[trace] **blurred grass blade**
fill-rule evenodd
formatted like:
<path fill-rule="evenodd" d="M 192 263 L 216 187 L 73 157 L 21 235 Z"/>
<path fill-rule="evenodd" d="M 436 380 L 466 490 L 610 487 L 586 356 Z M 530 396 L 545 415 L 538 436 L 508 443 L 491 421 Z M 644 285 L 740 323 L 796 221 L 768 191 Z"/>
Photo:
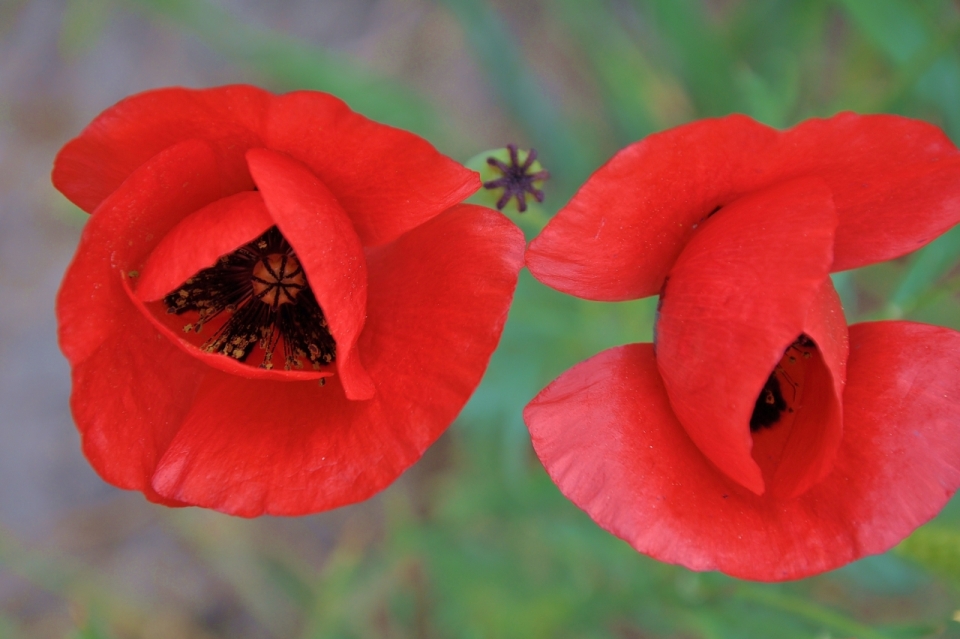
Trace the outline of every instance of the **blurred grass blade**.
<path fill-rule="evenodd" d="M 960 59 L 955 48 L 960 38 L 960 24 L 954 11 L 952 24 L 937 22 L 923 14 L 921 4 L 902 0 L 838 0 L 854 23 L 873 44 L 880 51 L 898 68 L 891 90 L 879 110 L 888 111 L 902 111 L 904 101 L 911 92 L 924 101 L 936 105 L 942 113 L 949 133 L 956 141 L 960 141 L 960 111 L 955 107 L 960 101 Z"/>
<path fill-rule="evenodd" d="M 249 536 L 250 529 L 241 519 L 229 517 L 212 511 L 199 510 L 182 512 L 173 510 L 164 514 L 164 521 L 183 543 L 187 545 L 198 560 L 205 563 L 224 585 L 228 586 L 251 617 L 274 636 L 281 637 L 291 636 L 293 612 L 298 601 L 289 599 L 287 592 L 277 587 L 272 581 L 273 576 L 263 571 L 264 565 L 254 549 L 254 541 Z"/>
<path fill-rule="evenodd" d="M 588 61 L 602 92 L 605 108 L 614 125 L 620 145 L 633 142 L 669 125 L 653 113 L 659 86 L 653 66 L 616 21 L 615 17 L 605 10 L 601 0 L 556 0 L 557 15 L 579 42 L 581 51 Z M 675 117 L 676 113 L 670 113 L 668 117 Z"/>
<path fill-rule="evenodd" d="M 85 611 L 87 617 L 79 629 L 71 635 L 71 639 L 113 639 L 114 634 L 108 631 L 108 621 L 98 607 L 94 606 Z"/>
<path fill-rule="evenodd" d="M 929 42 L 930 38 L 925 26 L 913 7 L 899 0 L 839 0 L 858 28 L 878 47 L 899 65 L 905 64 L 921 49 Z"/>
<path fill-rule="evenodd" d="M 456 17 L 481 66 L 509 112 L 520 124 L 555 179 L 554 184 L 563 196 L 569 195 L 595 165 L 565 125 L 559 112 L 545 94 L 536 76 L 524 61 L 521 51 L 493 9 L 484 0 L 441 0 Z"/>
<path fill-rule="evenodd" d="M 857 291 L 854 279 L 850 271 L 831 273 L 831 278 L 834 286 L 841 299 L 843 309 L 845 314 L 849 321 L 856 317 L 859 311 L 857 295 Z"/>
<path fill-rule="evenodd" d="M 373 119 L 410 130 L 427 137 L 436 130 L 435 116 L 425 103 L 401 85 L 378 78 L 341 56 L 321 48 L 312 46 L 278 32 L 254 27 L 240 21 L 232 13 L 206 0 L 126 0 L 132 4 L 164 17 L 180 28 L 193 34 L 210 47 L 231 59 L 242 62 L 268 76 L 283 89 L 311 89 L 329 92 L 343 99 L 355 110 Z"/>
<path fill-rule="evenodd" d="M 725 115 L 742 109 L 736 90 L 735 60 L 719 31 L 708 23 L 707 17 L 708 13 L 702 0 L 673 0 L 669 1 L 647 0 L 637 0 L 654 19 L 666 44 L 672 47 L 678 61 L 680 72 L 701 116 Z"/>
<path fill-rule="evenodd" d="M 744 585 L 736 589 L 736 596 L 745 601 L 751 601 L 775 610 L 797 616 L 824 628 L 838 632 L 843 636 L 852 636 L 861 639 L 890 639 L 891 635 L 879 632 L 841 613 L 799 597 L 785 593 L 777 586 Z"/>
<path fill-rule="evenodd" d="M 890 299 L 884 313 L 885 317 L 896 318 L 902 317 L 912 311 L 920 298 L 957 264 L 960 253 L 960 226 L 956 226 L 921 250 L 914 254 L 897 288 Z"/>
<path fill-rule="evenodd" d="M 949 579 L 954 585 L 960 587 L 960 531 L 939 525 L 928 525 L 918 529 L 909 537 L 894 549 L 895 554 L 908 559 L 922 566 L 933 573 Z"/>

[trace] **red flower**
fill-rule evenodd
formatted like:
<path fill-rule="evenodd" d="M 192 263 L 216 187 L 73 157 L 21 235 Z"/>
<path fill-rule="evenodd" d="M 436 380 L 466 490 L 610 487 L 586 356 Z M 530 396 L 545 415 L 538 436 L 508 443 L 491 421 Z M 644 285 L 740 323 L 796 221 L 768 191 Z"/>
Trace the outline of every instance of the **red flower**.
<path fill-rule="evenodd" d="M 277 96 L 247 85 L 204 90 L 161 89 L 131 97 L 108 109 L 60 152 L 53 171 L 54 185 L 91 215 L 58 297 L 61 346 L 73 368 L 72 409 L 87 457 L 105 480 L 166 504 L 203 506 L 242 516 L 304 514 L 362 500 L 388 485 L 446 429 L 474 390 L 499 339 L 522 261 L 523 240 L 518 228 L 495 211 L 458 203 L 481 186 L 477 174 L 461 167 L 412 134 L 369 121 L 329 95 L 306 91 Z"/>
<path fill-rule="evenodd" d="M 654 135 L 623 150 L 592 177 L 527 250 L 527 265 L 539 280 L 562 291 L 588 299 L 621 300 L 661 293 L 655 344 L 634 344 L 608 350 L 570 369 L 538 395 L 524 411 L 537 453 L 560 490 L 601 525 L 649 556 L 698 570 L 716 569 L 743 578 L 771 581 L 804 577 L 889 548 L 938 512 L 960 484 L 960 334 L 947 329 L 905 322 L 879 322 L 847 326 L 828 273 L 900 256 L 925 244 L 960 220 L 960 153 L 935 126 L 898 117 L 844 114 L 778 132 L 742 116 L 702 121 Z"/>

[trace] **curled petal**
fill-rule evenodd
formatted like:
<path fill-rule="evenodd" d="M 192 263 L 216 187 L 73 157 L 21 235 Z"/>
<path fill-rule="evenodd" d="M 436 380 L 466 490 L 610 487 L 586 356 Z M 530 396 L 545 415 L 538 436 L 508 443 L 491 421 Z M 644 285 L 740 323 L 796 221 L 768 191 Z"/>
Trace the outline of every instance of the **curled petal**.
<path fill-rule="evenodd" d="M 586 299 L 625 300 L 657 294 L 669 270 L 697 226 L 710 213 L 744 195 L 803 176 L 818 177 L 828 185 L 838 213 L 834 270 L 842 270 L 894 258 L 919 248 L 960 221 L 960 153 L 938 128 L 923 122 L 890 115 L 861 116 L 845 112 L 831 118 L 810 120 L 782 133 L 740 115 L 704 120 L 652 135 L 628 147 L 599 169 L 531 244 L 526 259 L 532 274 L 551 287 Z"/>
<path fill-rule="evenodd" d="M 267 123 L 267 146 L 287 154 L 308 166 L 332 192 L 350 217 L 363 244 L 369 246 L 384 244 L 467 198 L 481 187 L 479 175 L 441 154 L 426 141 L 408 132 L 372 121 L 352 111 L 339 99 L 323 93 L 303 91 L 279 96 L 271 106 Z"/>
<path fill-rule="evenodd" d="M 248 191 L 221 199 L 186 217 L 160 241 L 146 262 L 137 280 L 136 297 L 146 302 L 159 300 L 197 272 L 214 264 L 218 258 L 231 252 L 258 237 L 274 224 L 258 192 Z"/>
<path fill-rule="evenodd" d="M 327 509 L 365 499 L 391 481 L 418 458 L 455 417 L 479 382 L 502 331 L 522 260 L 523 236 L 511 222 L 493 211 L 467 205 L 455 207 L 369 255 L 368 319 L 359 344 L 377 393 L 367 402 L 348 401 L 340 387 L 342 376 L 334 376 L 324 388 L 315 383 L 254 381 L 213 373 L 201 389 L 181 429 L 158 468 L 152 484 L 161 495 L 247 517 L 263 514 L 293 515 Z"/>
<path fill-rule="evenodd" d="M 298 256 L 313 292 L 329 323 L 329 329 L 337 344 L 337 370 L 349 399 L 364 400 L 373 396 L 374 386 L 360 359 L 357 342 L 367 315 L 367 265 L 360 242 L 346 214 L 324 184 L 302 164 L 282 154 L 266 149 L 256 149 L 248 152 L 248 163 L 271 216 Z"/>
<path fill-rule="evenodd" d="M 782 133 L 779 145 L 766 154 L 771 162 L 764 177 L 768 182 L 776 176 L 818 175 L 827 182 L 833 195 L 839 218 L 832 271 L 841 271 L 899 257 L 925 245 L 960 221 L 960 152 L 942 131 L 929 123 L 893 115 L 861 115 L 843 113 L 828 119 L 812 119 Z"/>
<path fill-rule="evenodd" d="M 836 216 L 828 188 L 817 178 L 785 183 L 734 201 L 704 223 L 677 260 L 663 293 L 657 329 L 657 362 L 676 415 L 703 453 L 725 473 L 759 495 L 765 491 L 764 474 L 752 456 L 751 417 L 762 390 L 786 351 L 807 327 L 807 318 L 829 273 Z M 769 470 L 787 484 L 778 487 L 790 493 L 809 486 L 822 472 L 835 452 L 841 425 L 839 400 L 815 421 L 825 425 L 819 436 L 804 440 L 803 467 L 816 466 L 817 471 L 797 468 L 773 473 L 778 462 L 771 460 Z M 823 381 L 821 399 L 837 398 L 842 389 L 842 379 L 832 380 L 831 369 L 839 372 L 836 348 L 831 361 L 811 378 Z M 785 434 L 790 428 L 778 423 L 774 430 Z M 829 405 L 825 401 L 815 403 L 817 408 Z M 822 312 L 837 312 L 829 305 Z"/>
<path fill-rule="evenodd" d="M 659 376 L 651 344 L 635 344 L 608 350 L 570 369 L 538 395 L 523 412 L 535 450 L 561 491 L 606 529 L 655 558 L 697 570 L 719 570 L 741 578 L 770 581 L 802 578 L 890 548 L 939 511 L 960 483 L 960 334 L 946 329 L 906 323 L 885 322 L 851 327 L 848 383 L 844 399 L 844 437 L 831 474 L 796 499 L 753 494 L 717 470 L 698 450 L 674 416 Z"/>
<path fill-rule="evenodd" d="M 737 115 L 726 118 L 703 120 L 648 137 L 623 149 L 590 177 L 573 198 L 531 243 L 526 256 L 527 267 L 538 280 L 560 291 L 588 299 L 615 301 L 656 295 L 674 261 L 698 224 L 717 208 L 730 202 L 740 193 L 735 176 L 749 174 L 750 157 L 773 142 L 776 132 L 746 117 Z"/>

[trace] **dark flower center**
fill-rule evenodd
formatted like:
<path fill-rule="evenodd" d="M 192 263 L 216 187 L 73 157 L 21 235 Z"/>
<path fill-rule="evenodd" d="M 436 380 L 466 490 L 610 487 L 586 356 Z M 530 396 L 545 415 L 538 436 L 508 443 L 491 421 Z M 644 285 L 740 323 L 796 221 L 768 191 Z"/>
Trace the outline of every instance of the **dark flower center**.
<path fill-rule="evenodd" d="M 754 432 L 771 427 L 778 423 L 785 412 L 792 413 L 798 402 L 800 389 L 803 379 L 803 360 L 808 360 L 816 348 L 815 344 L 808 336 L 801 334 L 785 351 L 782 358 L 768 378 L 756 401 L 750 420 L 750 431 Z M 791 399 L 786 400 L 784 393 Z"/>
<path fill-rule="evenodd" d="M 282 304 L 295 303 L 296 297 L 300 290 L 306 287 L 306 280 L 299 263 L 294 255 L 285 253 L 274 253 L 264 257 L 254 265 L 251 279 L 254 296 L 262 302 L 277 307 Z"/>
<path fill-rule="evenodd" d="M 292 248 L 276 227 L 272 227 L 257 239 L 229 254 L 221 257 L 214 266 L 201 270 L 163 298 L 168 314 L 197 313 L 195 321 L 184 325 L 184 331 L 199 333 L 205 325 L 225 316 L 212 336 L 200 345 L 204 351 L 226 355 L 244 363 L 256 347 L 262 351 L 261 368 L 272 369 L 274 352 L 282 346 L 285 370 L 302 368 L 306 360 L 316 369 L 335 360 L 336 344 L 328 329 L 324 315 L 306 279 L 303 269 Z"/>
<path fill-rule="evenodd" d="M 537 157 L 536 150 L 531 148 L 523 163 L 519 162 L 517 145 L 508 144 L 507 148 L 510 155 L 510 165 L 492 157 L 487 158 L 487 163 L 501 171 L 502 177 L 483 184 L 484 188 L 489 189 L 503 188 L 503 193 L 495 205 L 501 211 L 512 198 L 516 198 L 519 212 L 525 212 L 527 208 L 526 196 L 530 193 L 539 203 L 544 201 L 544 192 L 534 186 L 534 182 L 549 179 L 549 174 L 546 170 L 530 173 L 531 168 Z"/>

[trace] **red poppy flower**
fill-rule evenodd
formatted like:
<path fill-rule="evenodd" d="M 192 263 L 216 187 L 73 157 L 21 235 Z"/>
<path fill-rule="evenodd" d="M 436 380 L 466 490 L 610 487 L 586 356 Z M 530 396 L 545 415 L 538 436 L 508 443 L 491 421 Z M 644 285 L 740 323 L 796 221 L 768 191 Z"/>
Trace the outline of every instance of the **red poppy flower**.
<path fill-rule="evenodd" d="M 701 121 L 652 136 L 625 149 L 599 170 L 529 247 L 525 260 L 535 277 L 561 291 L 589 299 L 618 300 L 661 294 L 654 344 L 634 344 L 608 350 L 564 373 L 529 404 L 524 413 L 537 453 L 561 491 L 603 527 L 653 557 L 699 570 L 718 570 L 743 578 L 769 581 L 804 577 L 889 548 L 937 513 L 960 484 L 960 333 L 905 321 L 847 325 L 828 273 L 897 257 L 922 246 L 960 220 L 960 153 L 936 127 L 899 117 L 843 114 L 779 132 L 741 116 Z"/>
<path fill-rule="evenodd" d="M 522 262 L 523 235 L 496 211 L 458 203 L 480 187 L 479 178 L 414 135 L 365 119 L 331 96 L 311 91 L 277 96 L 247 85 L 205 90 L 161 89 L 128 98 L 104 112 L 57 155 L 53 184 L 91 215 L 57 299 L 61 346 L 73 367 L 72 409 L 88 459 L 105 480 L 169 505 L 198 505 L 244 516 L 316 512 L 364 499 L 389 484 L 446 429 L 474 390 L 498 341 Z"/>

